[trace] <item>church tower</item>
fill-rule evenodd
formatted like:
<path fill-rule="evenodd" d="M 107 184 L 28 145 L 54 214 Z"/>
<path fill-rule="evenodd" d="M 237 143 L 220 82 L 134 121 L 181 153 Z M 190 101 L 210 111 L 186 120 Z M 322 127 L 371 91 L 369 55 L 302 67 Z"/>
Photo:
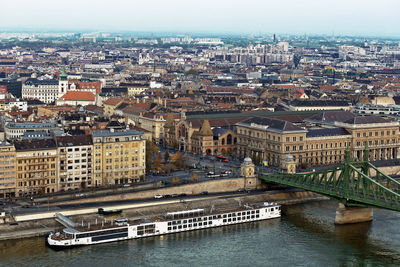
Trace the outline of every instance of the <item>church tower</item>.
<path fill-rule="evenodd" d="M 63 95 L 67 93 L 68 89 L 68 77 L 66 73 L 65 72 L 65 66 L 64 68 L 63 66 L 62 71 L 59 77 L 59 87 L 58 98 L 62 97 Z"/>

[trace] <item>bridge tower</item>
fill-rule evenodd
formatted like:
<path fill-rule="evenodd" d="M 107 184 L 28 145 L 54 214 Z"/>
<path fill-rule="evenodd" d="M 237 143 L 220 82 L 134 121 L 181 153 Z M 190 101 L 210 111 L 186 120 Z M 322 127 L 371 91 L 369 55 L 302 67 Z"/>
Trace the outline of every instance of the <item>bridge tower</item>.
<path fill-rule="evenodd" d="M 296 164 L 292 155 L 288 154 L 285 158 L 282 164 L 282 170 L 284 173 L 288 173 L 292 174 L 296 173 Z"/>
<path fill-rule="evenodd" d="M 241 177 L 245 178 L 244 179 L 244 188 L 254 188 L 252 189 L 258 188 L 261 184 L 261 182 L 256 175 L 255 170 L 255 166 L 251 159 L 252 158 L 246 157 L 241 165 Z"/>
<path fill-rule="evenodd" d="M 368 207 L 351 207 L 344 205 L 346 204 L 339 203 L 336 212 L 335 220 L 335 224 L 348 224 L 353 223 L 368 222 L 373 220 L 373 209 Z M 369 175 L 368 171 L 369 169 L 368 163 L 369 159 L 369 150 L 367 145 L 366 145 L 363 152 L 363 162 L 361 166 L 361 170 L 364 175 Z M 350 153 L 349 149 L 346 149 L 345 154 L 345 160 L 347 167 L 342 171 L 346 172 L 345 175 L 350 175 L 348 171 L 347 172 L 348 166 L 347 164 L 350 162 Z"/>

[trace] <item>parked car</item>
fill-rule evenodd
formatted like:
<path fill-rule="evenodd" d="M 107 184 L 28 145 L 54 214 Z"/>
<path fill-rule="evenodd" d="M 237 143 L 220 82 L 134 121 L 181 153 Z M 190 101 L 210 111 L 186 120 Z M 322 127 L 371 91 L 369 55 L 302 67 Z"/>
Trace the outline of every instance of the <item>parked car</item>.
<path fill-rule="evenodd" d="M 163 196 L 158 194 L 154 196 L 155 199 L 159 199 L 163 198 Z"/>

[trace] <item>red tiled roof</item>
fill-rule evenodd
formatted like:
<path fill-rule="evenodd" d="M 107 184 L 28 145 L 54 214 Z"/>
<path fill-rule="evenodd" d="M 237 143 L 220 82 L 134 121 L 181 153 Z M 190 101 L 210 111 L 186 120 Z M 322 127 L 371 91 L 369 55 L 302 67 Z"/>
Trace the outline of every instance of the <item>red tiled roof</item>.
<path fill-rule="evenodd" d="M 66 94 L 61 97 L 61 99 L 65 100 L 90 101 L 94 101 L 95 99 L 95 95 L 94 97 L 93 93 L 84 91 L 68 91 Z"/>
<path fill-rule="evenodd" d="M 105 101 L 104 102 L 103 104 L 109 105 L 116 106 L 122 102 L 123 100 L 122 98 L 112 97 L 110 98 Z"/>

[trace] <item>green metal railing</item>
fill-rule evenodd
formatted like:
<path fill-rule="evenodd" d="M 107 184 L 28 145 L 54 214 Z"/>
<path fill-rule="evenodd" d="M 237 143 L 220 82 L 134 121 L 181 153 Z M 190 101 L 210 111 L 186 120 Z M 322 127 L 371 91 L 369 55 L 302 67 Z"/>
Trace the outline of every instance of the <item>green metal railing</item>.
<path fill-rule="evenodd" d="M 365 147 L 363 161 L 355 161 L 351 160 L 349 150 L 346 150 L 345 161 L 343 165 L 309 173 L 288 174 L 284 173 L 276 174 L 260 173 L 259 178 L 265 182 L 281 184 L 299 188 L 318 193 L 327 196 L 340 202 L 348 206 L 375 207 L 398 211 L 400 211 L 400 183 L 382 172 L 368 161 L 368 148 Z M 372 171 L 375 171 L 375 177 L 370 177 Z"/>

